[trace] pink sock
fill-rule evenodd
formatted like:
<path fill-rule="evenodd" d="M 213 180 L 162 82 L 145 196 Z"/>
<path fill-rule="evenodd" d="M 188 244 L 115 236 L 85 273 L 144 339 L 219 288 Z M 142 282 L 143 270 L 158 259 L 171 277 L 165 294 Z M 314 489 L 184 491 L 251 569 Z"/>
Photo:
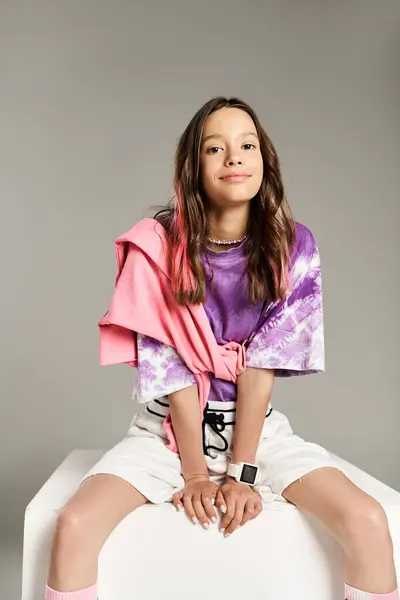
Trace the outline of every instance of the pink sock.
<path fill-rule="evenodd" d="M 384 594 L 380 594 L 365 592 L 355 588 L 345 583 L 345 596 L 346 600 L 399 600 L 399 596 L 397 587 L 393 592 Z"/>
<path fill-rule="evenodd" d="M 51 589 L 46 583 L 46 591 L 45 600 L 96 600 L 97 596 L 97 582 L 91 586 L 87 588 L 75 591 L 69 592 L 61 592 Z"/>

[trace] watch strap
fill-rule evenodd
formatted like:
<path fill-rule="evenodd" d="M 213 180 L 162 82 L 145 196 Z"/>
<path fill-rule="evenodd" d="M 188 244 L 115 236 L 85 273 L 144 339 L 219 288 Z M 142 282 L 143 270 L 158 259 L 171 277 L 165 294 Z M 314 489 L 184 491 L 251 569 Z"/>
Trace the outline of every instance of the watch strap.
<path fill-rule="evenodd" d="M 242 468 L 242 465 L 238 464 L 230 463 L 228 467 L 227 474 L 232 477 L 235 478 L 239 476 Z"/>

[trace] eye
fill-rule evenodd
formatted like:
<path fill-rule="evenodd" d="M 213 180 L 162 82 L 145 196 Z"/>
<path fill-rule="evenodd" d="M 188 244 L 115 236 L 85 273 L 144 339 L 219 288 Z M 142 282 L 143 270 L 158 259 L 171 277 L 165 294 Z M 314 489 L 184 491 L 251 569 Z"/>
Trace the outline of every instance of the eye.
<path fill-rule="evenodd" d="M 218 150 L 222 150 L 222 148 L 215 146 L 214 146 L 207 149 L 207 153 L 212 154 L 217 154 L 218 152 Z M 242 145 L 242 147 L 248 146 L 250 150 L 252 148 L 256 149 L 256 147 L 254 144 L 250 143 L 247 143 Z M 214 151 L 215 150 L 217 151 Z"/>
<path fill-rule="evenodd" d="M 214 147 L 210 147 L 207 151 L 207 153 L 215 154 L 218 152 L 211 152 L 211 150 L 217 149 L 217 150 L 221 148 L 215 146 Z"/>

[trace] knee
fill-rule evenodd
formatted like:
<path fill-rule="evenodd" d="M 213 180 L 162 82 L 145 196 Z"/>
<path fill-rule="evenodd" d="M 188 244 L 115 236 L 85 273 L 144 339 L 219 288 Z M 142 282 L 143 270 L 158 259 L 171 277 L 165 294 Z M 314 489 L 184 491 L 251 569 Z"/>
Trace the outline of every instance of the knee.
<path fill-rule="evenodd" d="M 355 548 L 364 548 L 371 547 L 371 543 L 376 548 L 387 546 L 391 541 L 386 513 L 380 503 L 366 495 L 360 501 L 346 511 L 340 520 L 339 533 L 343 546 L 351 551 Z"/>
<path fill-rule="evenodd" d="M 83 550 L 91 539 L 89 519 L 85 512 L 72 506 L 70 508 L 67 504 L 60 512 L 57 520 L 55 534 L 53 544 L 53 550 L 60 554 L 76 552 L 81 548 Z"/>

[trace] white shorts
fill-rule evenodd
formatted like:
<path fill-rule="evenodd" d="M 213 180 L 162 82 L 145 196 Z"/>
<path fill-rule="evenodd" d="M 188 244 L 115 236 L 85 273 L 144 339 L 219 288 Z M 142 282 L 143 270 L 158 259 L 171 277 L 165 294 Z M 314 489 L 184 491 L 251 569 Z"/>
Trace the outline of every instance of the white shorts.
<path fill-rule="evenodd" d="M 102 456 L 100 460 L 85 474 L 80 483 L 94 474 L 113 474 L 126 480 L 151 502 L 156 504 L 171 501 L 173 494 L 184 487 L 179 455 L 166 448 L 166 436 L 162 423 L 169 410 L 168 398 L 139 405 L 139 411 L 135 414 L 125 437 Z M 276 409 L 270 408 L 265 418 L 256 457 L 256 463 L 260 468 L 259 477 L 256 488 L 260 494 L 263 502 L 278 500 L 286 502 L 282 495 L 286 487 L 309 472 L 321 467 L 335 467 L 345 473 L 326 449 L 314 443 L 308 442 L 294 434 L 287 417 Z M 218 485 L 222 484 L 231 457 L 236 407 L 236 402 L 208 402 L 203 425 L 203 445 L 210 455 L 204 455 L 211 479 Z"/>

